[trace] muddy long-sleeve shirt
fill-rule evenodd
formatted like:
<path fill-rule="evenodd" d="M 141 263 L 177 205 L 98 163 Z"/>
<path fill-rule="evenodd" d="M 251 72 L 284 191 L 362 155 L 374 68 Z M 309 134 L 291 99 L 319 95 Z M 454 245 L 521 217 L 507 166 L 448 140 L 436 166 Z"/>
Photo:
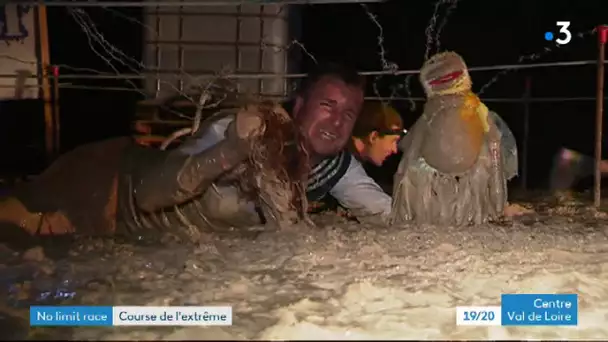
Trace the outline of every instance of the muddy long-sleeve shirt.
<path fill-rule="evenodd" d="M 346 158 L 342 158 L 348 166 L 344 165 L 345 170 L 340 178 L 331 186 L 326 188 L 325 193 L 315 193 L 321 197 L 327 194 L 331 195 L 343 206 L 348 209 L 357 217 L 367 222 L 384 222 L 390 213 L 392 202 L 392 198 L 382 190 L 380 186 L 370 177 L 368 176 L 360 162 L 356 158 L 349 156 Z M 224 138 L 224 134 L 229 124 L 233 120 L 234 116 L 229 116 L 218 120 L 210 125 L 202 132 L 179 147 L 180 152 L 187 154 L 197 154 L 211 147 L 216 144 Z M 227 188 L 220 191 L 229 191 Z M 309 182 L 309 190 L 311 185 Z M 254 210 L 253 204 L 251 207 Z"/>

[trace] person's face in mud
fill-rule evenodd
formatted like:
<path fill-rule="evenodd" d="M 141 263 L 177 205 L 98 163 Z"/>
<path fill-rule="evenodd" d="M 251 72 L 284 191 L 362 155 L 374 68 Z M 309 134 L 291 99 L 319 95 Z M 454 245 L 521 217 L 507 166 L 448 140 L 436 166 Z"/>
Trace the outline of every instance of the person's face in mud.
<path fill-rule="evenodd" d="M 316 157 L 322 157 L 334 155 L 340 152 L 347 143 L 362 106 L 364 96 L 361 88 L 349 85 L 336 78 L 328 76 L 320 79 L 303 97 L 297 97 L 294 109 L 294 117 L 300 129 L 310 153 Z"/>

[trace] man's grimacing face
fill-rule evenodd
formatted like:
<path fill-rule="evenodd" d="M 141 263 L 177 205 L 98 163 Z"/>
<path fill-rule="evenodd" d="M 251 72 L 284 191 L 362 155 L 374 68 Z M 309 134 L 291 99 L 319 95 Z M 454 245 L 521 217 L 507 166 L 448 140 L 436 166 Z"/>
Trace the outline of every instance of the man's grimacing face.
<path fill-rule="evenodd" d="M 348 85 L 334 77 L 328 76 L 319 79 L 304 97 L 297 97 L 294 113 L 294 117 L 312 153 L 318 156 L 328 156 L 337 154 L 346 146 L 354 125 L 361 110 L 364 98 L 363 91 L 358 87 Z"/>

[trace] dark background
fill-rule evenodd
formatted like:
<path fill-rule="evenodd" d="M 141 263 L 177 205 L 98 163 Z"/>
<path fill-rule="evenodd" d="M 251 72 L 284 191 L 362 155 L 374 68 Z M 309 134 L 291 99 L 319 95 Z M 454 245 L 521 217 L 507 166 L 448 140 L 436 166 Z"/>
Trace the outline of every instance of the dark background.
<path fill-rule="evenodd" d="M 533 0 L 488 1 L 484 0 L 460 0 L 451 14 L 440 36 L 441 49 L 455 50 L 463 56 L 469 66 L 487 66 L 518 63 L 520 56 L 542 52 L 546 48 L 552 48 L 551 52 L 529 63 L 584 60 L 595 60 L 597 56 L 597 38 L 595 34 L 580 38 L 576 34 L 589 31 L 599 24 L 608 24 L 608 1 L 592 0 Z M 353 65 L 360 70 L 382 70 L 383 66 L 378 55 L 378 28 L 359 4 L 301 5 L 303 45 L 320 61 L 331 60 Z M 545 186 L 552 158 L 559 147 L 565 146 L 593 156 L 595 101 L 554 102 L 530 104 L 528 174 L 529 187 Z M 61 89 L 60 94 L 61 124 L 61 145 L 64 152 L 84 143 L 129 134 L 136 103 L 142 96 L 132 92 Z M 434 9 L 434 0 L 392 0 L 385 3 L 367 5 L 383 27 L 386 59 L 398 65 L 400 69 L 419 69 L 422 64 L 426 45 L 425 31 Z M 35 173 L 45 167 L 43 142 L 42 109 L 40 104 L 21 101 L 6 101 L 1 104 L 0 174 Z M 596 97 L 596 66 L 589 66 L 557 67 L 511 71 L 502 76 L 481 96 L 491 98 L 522 98 L 525 78 L 530 77 L 532 84 L 532 97 Z M 89 49 L 86 35 L 64 8 L 48 7 L 52 63 L 110 71 L 105 63 Z M 111 11 L 100 8 L 84 8 L 107 40 L 133 58 L 141 61 L 142 41 L 142 26 L 117 15 L 115 10 L 138 20 L 142 20 L 142 10 L 135 8 L 116 8 Z M 524 104 L 487 102 L 488 106 L 503 117 L 515 134 L 522 155 Z M 555 44 L 544 41 L 544 33 L 549 30 L 557 34 L 556 21 L 570 21 L 573 38 L 568 45 L 555 49 Z M 416 102 L 416 108 L 412 110 L 408 101 L 392 101 L 393 105 L 401 112 L 408 128 L 420 115 L 422 102 Z M 404 77 L 388 76 L 378 80 L 381 96 L 389 96 L 393 87 L 404 82 Z M 500 71 L 471 72 L 476 92 Z M 123 87 L 128 86 L 122 81 L 71 81 L 77 85 Z M 412 96 L 419 97 L 423 95 L 416 76 L 411 79 Z M 398 161 L 398 155 L 387 162 L 384 173 L 391 176 Z M 312 62 L 303 56 L 302 72 L 306 72 Z M 439 26 L 443 20 L 445 8 L 450 5 L 444 5 L 437 20 Z M 370 172 L 376 176 L 380 170 L 371 168 Z M 375 96 L 370 87 L 367 96 Z"/>

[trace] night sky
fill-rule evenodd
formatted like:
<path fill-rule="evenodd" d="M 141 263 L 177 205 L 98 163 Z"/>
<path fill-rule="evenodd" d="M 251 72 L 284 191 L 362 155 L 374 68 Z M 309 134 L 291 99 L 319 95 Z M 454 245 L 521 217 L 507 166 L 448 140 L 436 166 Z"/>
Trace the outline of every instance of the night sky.
<path fill-rule="evenodd" d="M 451 14 L 440 36 L 441 49 L 454 50 L 462 55 L 469 66 L 487 66 L 517 63 L 520 56 L 538 53 L 549 47 L 553 50 L 530 63 L 584 60 L 595 60 L 597 56 L 597 35 L 577 38 L 578 33 L 589 31 L 599 24 L 608 24 L 608 1 L 592 0 L 510 0 L 506 1 L 461 0 Z M 299 6 L 302 12 L 302 42 L 318 61 L 336 61 L 354 66 L 361 70 L 382 70 L 377 39 L 378 28 L 359 4 L 333 5 Z M 528 180 L 530 186 L 543 186 L 548 174 L 551 158 L 561 145 L 593 154 L 595 101 L 551 102 L 530 104 Z M 140 95 L 127 92 L 62 89 L 60 95 L 62 122 L 62 149 L 68 150 L 80 144 L 115 136 L 130 134 L 130 122 Z M 400 69 L 419 69 L 423 62 L 426 45 L 425 31 L 434 8 L 434 0 L 393 0 L 382 4 L 367 4 L 368 9 L 376 15 L 384 31 L 384 46 L 387 60 L 397 64 Z M 595 97 L 596 69 L 594 65 L 579 67 L 546 68 L 512 71 L 502 76 L 481 96 L 491 98 L 521 98 L 524 92 L 525 77 L 531 78 L 532 97 Z M 84 33 L 63 8 L 49 8 L 49 20 L 52 63 L 109 71 L 102 61 L 91 52 Z M 109 42 L 140 61 L 142 27 L 102 8 L 85 8 Z M 504 118 L 516 136 L 522 154 L 524 105 L 520 103 L 503 103 L 487 102 L 488 106 Z M 544 39 L 544 32 L 551 31 L 557 34 L 556 21 L 570 21 L 573 38 L 569 44 L 558 49 Z M 401 112 L 407 126 L 411 125 L 421 113 L 421 101 L 413 111 L 408 101 L 393 101 L 393 105 Z M 404 77 L 387 76 L 378 81 L 382 96 L 388 96 L 396 85 L 404 83 Z M 476 92 L 499 72 L 498 71 L 471 72 Z M 30 130 L 19 128 L 19 136 L 23 146 L 32 145 L 26 139 L 43 139 L 35 125 L 29 124 Z M 41 113 L 19 105 L 19 117 L 8 124 L 18 126 L 32 117 L 41 117 Z M 125 87 L 126 83 L 120 81 L 80 82 L 76 84 Z M 141 11 L 134 8 L 115 10 L 141 21 Z M 423 96 L 416 76 L 411 79 L 412 96 Z M 29 146 L 22 154 L 23 164 L 37 155 Z M 398 156 L 387 163 L 384 174 L 393 174 Z M 303 57 L 302 71 L 306 72 L 312 61 Z M 439 13 L 437 24 L 442 24 L 446 5 Z M 41 167 L 31 162 L 30 170 Z M 367 96 L 375 96 L 370 88 Z M 369 169 L 375 175 L 380 171 Z"/>

